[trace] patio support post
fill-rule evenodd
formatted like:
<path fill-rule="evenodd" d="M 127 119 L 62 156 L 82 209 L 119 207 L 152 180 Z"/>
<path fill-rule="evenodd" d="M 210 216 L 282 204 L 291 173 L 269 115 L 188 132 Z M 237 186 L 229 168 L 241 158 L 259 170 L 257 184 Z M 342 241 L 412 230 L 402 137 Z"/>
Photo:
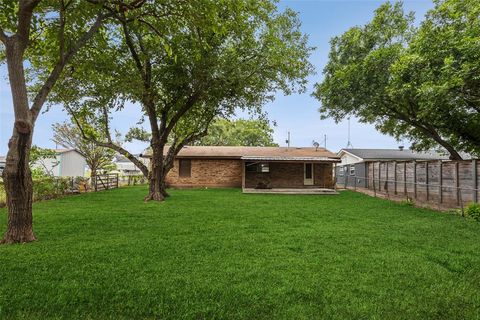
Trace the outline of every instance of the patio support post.
<path fill-rule="evenodd" d="M 338 164 L 334 163 L 334 171 L 333 171 L 334 173 L 333 182 L 334 189 L 336 192 L 337 188 L 337 165 Z"/>

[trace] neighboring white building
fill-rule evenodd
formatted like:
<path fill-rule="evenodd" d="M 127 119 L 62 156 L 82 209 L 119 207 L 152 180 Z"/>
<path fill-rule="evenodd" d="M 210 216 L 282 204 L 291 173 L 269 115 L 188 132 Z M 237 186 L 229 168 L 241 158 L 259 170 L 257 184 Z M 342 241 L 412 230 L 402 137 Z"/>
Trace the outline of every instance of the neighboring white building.
<path fill-rule="evenodd" d="M 428 160 L 448 160 L 448 156 L 435 152 L 416 152 L 399 146 L 399 149 L 359 149 L 349 148 L 341 149 L 337 155 L 341 158 L 341 163 L 336 166 L 336 172 L 335 172 L 337 183 L 344 186 L 346 182 L 351 186 L 366 187 L 367 180 L 363 177 L 367 177 L 368 162 L 379 161 L 399 161 Z M 351 176 L 357 177 L 353 179 Z"/>
<path fill-rule="evenodd" d="M 84 177 L 87 165 L 85 158 L 77 151 L 74 149 L 57 149 L 53 150 L 57 154 L 55 158 L 51 158 L 43 159 L 33 164 L 33 168 L 40 168 L 46 171 L 47 173 L 57 177 L 75 177 L 79 176 Z"/>
<path fill-rule="evenodd" d="M 0 178 L 2 174 L 6 164 L 6 158 L 4 156 L 0 156 Z"/>
<path fill-rule="evenodd" d="M 138 167 L 132 162 L 129 159 L 122 155 L 118 154 L 119 155 L 116 155 L 113 161 L 116 166 L 117 170 L 121 173 L 125 175 L 142 175 L 142 173 Z M 148 159 L 142 158 L 138 156 L 140 155 L 133 155 L 143 163 L 148 166 Z"/>

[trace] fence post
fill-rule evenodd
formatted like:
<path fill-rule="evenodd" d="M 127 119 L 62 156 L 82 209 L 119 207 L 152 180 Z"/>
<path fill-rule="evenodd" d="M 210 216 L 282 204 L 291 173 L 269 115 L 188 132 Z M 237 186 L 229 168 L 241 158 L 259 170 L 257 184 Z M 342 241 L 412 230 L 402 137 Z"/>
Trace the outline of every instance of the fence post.
<path fill-rule="evenodd" d="M 107 191 L 108 190 L 110 186 L 109 185 L 110 183 L 109 174 L 106 174 L 107 183 L 106 186 Z"/>
<path fill-rule="evenodd" d="M 119 175 L 117 172 L 116 177 L 116 188 L 119 188 Z"/>
<path fill-rule="evenodd" d="M 425 164 L 426 178 L 426 200 L 428 203 L 429 199 L 429 163 L 428 160 Z"/>
<path fill-rule="evenodd" d="M 442 204 L 443 200 L 443 162 L 441 159 L 439 162 L 439 203 Z"/>
<path fill-rule="evenodd" d="M 357 177 L 356 172 L 355 170 L 355 174 L 353 178 L 354 178 L 354 189 L 356 192 L 357 186 Z"/>
<path fill-rule="evenodd" d="M 478 186 L 477 167 L 477 160 L 475 159 L 473 160 L 472 161 L 472 168 L 473 190 L 473 195 L 472 199 L 474 203 L 477 203 L 478 201 Z"/>
<path fill-rule="evenodd" d="M 385 191 L 387 192 L 387 196 L 390 197 L 390 189 L 389 191 L 390 185 L 388 183 L 389 179 L 388 181 L 388 166 L 390 163 L 390 161 L 386 161 L 388 162 L 385 162 L 385 182 L 384 187 L 385 185 Z"/>
<path fill-rule="evenodd" d="M 376 191 L 375 176 L 375 162 L 371 162 L 372 164 L 372 179 L 373 185 L 374 195 L 376 198 Z"/>
<path fill-rule="evenodd" d="M 417 199 L 417 161 L 415 160 L 413 161 L 414 167 L 413 171 L 414 187 L 414 198 Z"/>
<path fill-rule="evenodd" d="M 348 171 L 349 166 L 348 165 L 346 166 L 347 170 L 345 172 L 345 168 L 344 166 L 344 171 L 345 181 L 344 179 L 345 185 L 345 189 L 348 189 L 348 185 L 349 169 Z"/>
<path fill-rule="evenodd" d="M 455 161 L 455 179 L 456 195 L 457 205 L 460 205 L 459 186 L 459 162 L 457 161 Z"/>
<path fill-rule="evenodd" d="M 93 179 L 94 179 L 94 191 L 97 192 L 98 190 L 97 185 L 98 181 L 97 176 L 96 174 Z"/>
<path fill-rule="evenodd" d="M 394 161 L 394 194 L 397 195 L 397 161 Z"/>
<path fill-rule="evenodd" d="M 404 176 L 403 174 L 404 182 L 403 180 L 404 184 L 404 196 L 406 197 L 408 196 L 407 189 L 407 173 L 406 175 L 407 167 L 407 163 L 408 162 L 404 161 Z"/>
<path fill-rule="evenodd" d="M 382 183 L 381 168 L 382 162 L 379 161 L 378 166 L 378 189 L 381 194 L 382 188 Z"/>

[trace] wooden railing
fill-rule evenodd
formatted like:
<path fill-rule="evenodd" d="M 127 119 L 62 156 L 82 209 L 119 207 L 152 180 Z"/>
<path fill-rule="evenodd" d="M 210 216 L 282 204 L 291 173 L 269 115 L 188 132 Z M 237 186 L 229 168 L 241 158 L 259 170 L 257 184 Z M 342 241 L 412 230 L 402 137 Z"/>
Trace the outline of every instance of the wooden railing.
<path fill-rule="evenodd" d="M 93 183 L 94 191 L 100 191 L 104 190 L 115 189 L 119 187 L 119 175 L 117 174 L 103 174 L 101 175 L 96 175 L 93 180 Z"/>

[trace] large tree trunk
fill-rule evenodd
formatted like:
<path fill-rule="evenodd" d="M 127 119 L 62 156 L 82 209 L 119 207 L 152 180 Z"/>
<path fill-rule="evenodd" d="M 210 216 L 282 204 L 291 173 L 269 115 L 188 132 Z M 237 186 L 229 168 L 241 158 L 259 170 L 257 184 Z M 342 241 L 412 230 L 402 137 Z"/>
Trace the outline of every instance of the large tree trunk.
<path fill-rule="evenodd" d="M 163 158 L 163 145 L 152 143 L 152 149 L 151 170 L 149 174 L 149 194 L 145 197 L 145 201 L 155 200 L 156 201 L 163 201 L 165 198 L 164 192 L 162 190 L 164 189 L 163 182 L 163 165 L 164 167 Z"/>
<path fill-rule="evenodd" d="M 167 186 L 166 185 L 166 174 L 164 174 L 163 176 L 162 174 L 161 188 L 161 192 L 165 199 L 166 198 L 170 196 L 166 190 Z"/>
<path fill-rule="evenodd" d="M 6 199 L 8 210 L 8 223 L 7 230 L 1 243 L 17 243 L 28 242 L 36 240 L 33 230 L 32 201 L 33 201 L 33 186 L 31 174 L 29 166 L 29 157 L 33 133 L 33 120 L 29 111 L 28 98 L 23 65 L 23 52 L 26 44 L 11 38 L 6 41 L 6 50 L 8 73 L 14 109 L 15 120 L 12 136 L 8 144 L 9 148 L 6 159 L 6 164 L 3 175 L 6 194 Z"/>
<path fill-rule="evenodd" d="M 95 189 L 96 183 L 97 168 L 92 166 L 91 169 L 91 188 L 96 191 Z"/>
<path fill-rule="evenodd" d="M 13 135 L 9 143 L 9 150 L 7 154 L 5 171 L 3 173 L 8 211 L 8 226 L 1 243 L 19 243 L 35 241 L 36 239 L 33 230 L 32 201 L 33 199 L 33 186 L 31 174 L 29 166 L 29 155 L 31 144 L 32 131 L 30 125 L 17 121 L 15 127 Z"/>

